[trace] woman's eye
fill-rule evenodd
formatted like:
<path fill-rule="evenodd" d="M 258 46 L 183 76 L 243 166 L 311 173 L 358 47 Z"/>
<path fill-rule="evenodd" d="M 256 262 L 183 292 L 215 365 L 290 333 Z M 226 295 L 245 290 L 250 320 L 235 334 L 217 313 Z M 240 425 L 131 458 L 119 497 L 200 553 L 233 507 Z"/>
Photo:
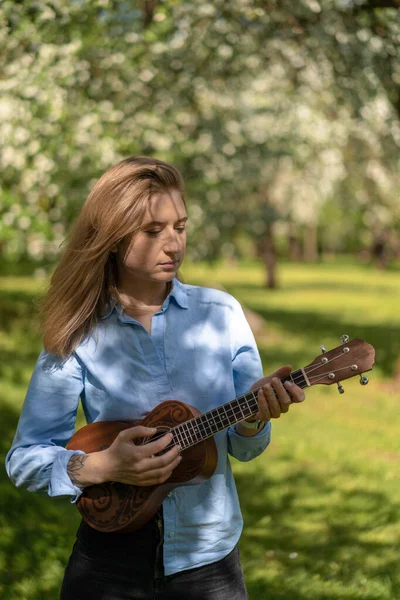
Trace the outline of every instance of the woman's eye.
<path fill-rule="evenodd" d="M 163 230 L 150 230 L 146 231 L 147 234 L 153 237 L 155 237 L 163 232 L 161 231 Z M 186 228 L 184 227 L 176 227 L 175 230 L 176 231 L 179 233 L 181 233 L 185 232 Z"/>

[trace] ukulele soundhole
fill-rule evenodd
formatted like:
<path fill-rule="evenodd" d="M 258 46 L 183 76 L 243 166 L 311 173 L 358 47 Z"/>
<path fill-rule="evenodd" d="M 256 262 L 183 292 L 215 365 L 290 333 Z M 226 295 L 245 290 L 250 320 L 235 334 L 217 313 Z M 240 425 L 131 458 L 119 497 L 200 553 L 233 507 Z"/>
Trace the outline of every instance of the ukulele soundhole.
<path fill-rule="evenodd" d="M 169 432 L 171 428 L 164 426 L 159 426 L 156 433 L 152 437 L 148 437 L 138 440 L 137 445 L 144 445 L 151 442 L 155 441 L 165 436 Z M 173 441 L 164 448 L 164 449 L 157 453 L 156 456 L 161 456 L 170 450 L 174 446 Z"/>

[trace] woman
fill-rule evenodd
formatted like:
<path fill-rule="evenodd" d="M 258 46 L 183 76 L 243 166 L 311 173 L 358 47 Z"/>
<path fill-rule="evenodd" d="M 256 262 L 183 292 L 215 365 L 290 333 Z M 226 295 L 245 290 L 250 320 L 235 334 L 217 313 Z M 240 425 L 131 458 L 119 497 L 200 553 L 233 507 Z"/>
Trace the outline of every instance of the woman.
<path fill-rule="evenodd" d="M 181 175 L 171 164 L 145 157 L 131 157 L 108 170 L 95 185 L 83 207 L 53 276 L 45 302 L 44 345 L 32 376 L 13 445 L 7 457 L 7 471 L 15 484 L 34 491 L 46 490 L 50 496 L 69 495 L 75 503 L 85 486 L 110 481 L 145 486 L 165 482 L 181 459 L 177 445 L 158 455 L 171 441 L 170 434 L 140 447 L 132 443 L 134 439 L 153 436 L 156 430 L 137 425 L 120 433 L 108 449 L 88 454 L 64 448 L 74 432 L 79 397 L 88 422 L 141 420 L 161 401 L 178 398 L 204 412 L 262 385 L 258 395 L 259 413 L 216 435 L 218 462 L 214 476 L 200 485 L 178 487 L 166 498 L 159 513 L 135 533 L 102 533 L 82 522 L 63 580 L 61 600 L 181 599 L 240 600 L 247 598 L 237 547 L 242 527 L 242 519 L 228 454 L 246 462 L 264 451 L 270 440 L 270 420 L 287 411 L 291 401 L 302 401 L 305 393 L 295 385 L 279 381 L 291 371 L 289 365 L 262 380 L 261 364 L 255 341 L 238 302 L 225 292 L 182 284 L 177 275 L 185 254 L 187 216 Z"/>

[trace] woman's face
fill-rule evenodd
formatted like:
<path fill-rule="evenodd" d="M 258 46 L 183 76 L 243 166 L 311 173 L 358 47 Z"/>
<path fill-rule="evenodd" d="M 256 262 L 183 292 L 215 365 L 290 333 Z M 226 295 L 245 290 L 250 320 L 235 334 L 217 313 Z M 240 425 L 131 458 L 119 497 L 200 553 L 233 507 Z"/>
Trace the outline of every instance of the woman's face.
<path fill-rule="evenodd" d="M 165 192 L 154 195 L 150 200 L 142 226 L 129 247 L 119 266 L 120 275 L 124 278 L 146 281 L 168 282 L 174 278 L 183 261 L 186 244 L 186 235 L 185 226 L 187 219 L 186 210 L 180 192 L 176 190 L 170 190 Z"/>

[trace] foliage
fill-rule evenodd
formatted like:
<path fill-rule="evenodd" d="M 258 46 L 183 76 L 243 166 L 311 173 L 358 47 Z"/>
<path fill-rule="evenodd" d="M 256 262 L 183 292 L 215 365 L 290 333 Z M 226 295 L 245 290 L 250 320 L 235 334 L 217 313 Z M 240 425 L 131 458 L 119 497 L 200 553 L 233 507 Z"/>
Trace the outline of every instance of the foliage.
<path fill-rule="evenodd" d="M 0 6 L 1 34 L 1 162 L 3 173 L 0 212 L 0 241 L 4 255 L 13 258 L 27 254 L 37 260 L 57 256 L 60 244 L 95 179 L 120 158 L 133 154 L 155 155 L 177 164 L 186 178 L 191 209 L 192 257 L 230 256 L 238 251 L 237 237 L 244 229 L 255 242 L 263 238 L 271 222 L 281 234 L 310 225 L 322 227 L 322 242 L 329 237 L 329 247 L 349 249 L 349 238 L 360 247 L 389 233 L 397 236 L 399 222 L 400 70 L 400 24 L 398 1 L 301 0 L 295 3 L 257 0 L 148 2 L 132 5 L 124 0 L 89 0 L 85 3 L 60 0 L 5 2 Z M 328 203 L 339 206 L 343 216 L 334 236 L 326 224 L 325 210 Z"/>

